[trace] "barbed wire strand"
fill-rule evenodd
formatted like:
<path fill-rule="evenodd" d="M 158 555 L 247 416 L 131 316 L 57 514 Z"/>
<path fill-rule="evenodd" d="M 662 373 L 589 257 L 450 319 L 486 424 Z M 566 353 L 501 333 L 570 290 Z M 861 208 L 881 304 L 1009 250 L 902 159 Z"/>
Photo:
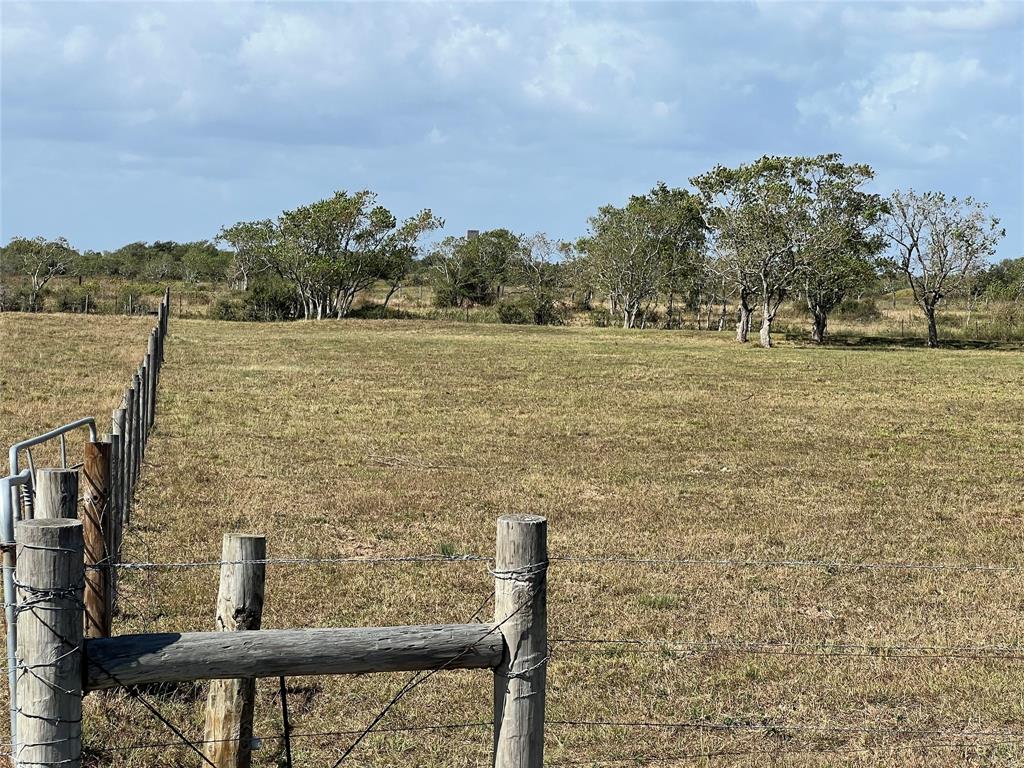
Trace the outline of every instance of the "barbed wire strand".
<path fill-rule="evenodd" d="M 904 736 L 934 736 L 960 738 L 997 738 L 1024 739 L 1024 733 L 992 731 L 979 731 L 920 728 L 894 728 L 875 726 L 840 726 L 782 723 L 720 723 L 705 721 L 681 721 L 675 722 L 653 721 L 621 721 L 550 719 L 545 721 L 545 726 L 576 727 L 609 727 L 647 729 L 730 731 L 770 732 L 795 732 Z"/>
<path fill-rule="evenodd" d="M 418 671 L 412 674 L 368 725 L 345 750 L 331 768 L 338 768 L 364 739 L 369 735 L 388 713 L 402 698 L 435 674 L 453 663 L 474 648 L 476 644 L 468 646 L 457 655 L 435 668 L 428 671 Z M 492 591 L 472 614 L 475 618 L 494 597 L 496 593 Z M 476 641 L 478 643 L 498 629 L 501 624 L 492 627 Z M 501 623 L 503 623 L 513 616 L 514 612 Z"/>
<path fill-rule="evenodd" d="M 826 559 L 687 558 L 661 558 L 608 555 L 600 556 L 555 555 L 550 557 L 551 561 L 582 564 L 603 563 L 642 566 L 663 566 L 696 567 L 700 566 L 801 568 L 825 570 L 830 572 L 862 570 L 893 570 L 998 573 L 1019 573 L 1024 571 L 1024 566 L 996 564 L 954 563 L 921 563 L 890 561 L 846 561 Z M 280 557 L 246 561 L 245 563 L 276 565 L 380 564 L 493 562 L 493 558 L 474 554 L 459 555 L 423 555 L 364 557 L 358 556 L 294 557 Z M 242 561 L 210 560 L 168 562 L 119 562 L 116 567 L 125 570 L 167 570 L 200 568 L 242 564 Z"/>
<path fill-rule="evenodd" d="M 944 659 L 1014 661 L 1024 660 L 1024 646 L 955 646 L 852 643 L 813 643 L 758 641 L 693 641 L 623 638 L 569 638 L 549 639 L 551 645 L 610 645 L 627 646 L 632 653 L 650 653 L 684 651 L 797 656 L 802 657 L 828 657 L 882 659 Z"/>
<path fill-rule="evenodd" d="M 520 602 L 512 612 L 489 628 L 474 644 L 468 646 L 455 656 L 438 666 L 428 671 L 415 673 L 387 704 L 366 729 L 345 751 L 331 768 L 338 768 L 364 738 L 403 697 L 435 674 L 441 671 L 469 652 L 487 637 L 500 630 L 500 628 L 526 608 L 532 605 L 535 599 L 546 590 L 546 580 L 548 561 L 541 563 L 531 563 L 521 568 L 503 571 L 489 570 L 495 579 L 505 579 L 520 578 L 530 583 L 530 591 L 526 598 Z M 485 605 L 496 596 L 496 592 L 492 591 L 473 615 L 478 615 Z"/>

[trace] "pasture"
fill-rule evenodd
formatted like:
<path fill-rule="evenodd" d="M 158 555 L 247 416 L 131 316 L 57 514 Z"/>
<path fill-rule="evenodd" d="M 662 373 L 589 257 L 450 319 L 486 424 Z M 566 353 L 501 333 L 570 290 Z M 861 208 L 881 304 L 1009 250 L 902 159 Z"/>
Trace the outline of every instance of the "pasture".
<path fill-rule="evenodd" d="M 548 765 L 1011 766 L 1024 761 L 1024 659 L 1005 648 L 1024 645 L 1024 500 L 1024 370 L 1019 351 L 812 347 L 785 341 L 773 351 L 735 344 L 730 334 L 393 321 L 260 324 L 171 319 L 158 413 L 123 558 L 134 563 L 217 561 L 224 531 L 266 534 L 271 558 L 491 554 L 496 517 L 510 511 L 548 516 L 553 560 L 549 576 L 550 639 L 547 746 Z M 5 444 L 78 415 L 108 417 L 151 323 L 146 319 L 0 314 L 0 436 Z M 494 584 L 482 561 L 269 565 L 263 628 L 462 622 L 472 617 Z M 486 765 L 490 749 L 491 676 L 467 671 L 437 674 L 403 698 L 344 764 L 457 766 Z M 331 765 L 406 679 L 404 675 L 289 679 L 295 766 Z M 115 632 L 212 630 L 217 567 L 123 570 Z M 96 766 L 198 765 L 196 757 L 128 695 L 87 699 L 86 746 Z M 201 739 L 203 686 L 189 684 L 148 692 L 149 699 L 188 735 Z M 280 702 L 275 680 L 258 685 L 255 765 L 279 765 Z M 805 561 L 1001 565 L 1019 570 L 817 567 Z M 440 724 L 460 726 L 441 730 L 404 730 Z"/>

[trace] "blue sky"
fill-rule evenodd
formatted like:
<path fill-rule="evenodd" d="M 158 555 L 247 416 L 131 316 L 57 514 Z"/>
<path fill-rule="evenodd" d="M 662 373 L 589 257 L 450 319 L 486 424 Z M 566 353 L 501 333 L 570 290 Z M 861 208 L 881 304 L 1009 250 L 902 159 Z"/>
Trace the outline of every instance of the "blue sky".
<path fill-rule="evenodd" d="M 135 240 L 208 238 L 233 221 L 266 217 L 341 189 L 371 188 L 400 217 L 428 206 L 447 220 L 445 234 L 497 227 L 573 239 L 597 206 L 648 190 L 659 178 L 677 186 L 717 163 L 734 164 L 769 154 L 812 154 L 835 151 L 877 169 L 876 189 L 933 189 L 985 199 L 1008 230 L 999 258 L 1024 255 L 1024 44 L 1024 4 L 1017 2 L 896 3 L 828 2 L 502 4 L 182 3 L 2 2 L 2 235 L 65 235 L 79 248 L 110 248 Z"/>

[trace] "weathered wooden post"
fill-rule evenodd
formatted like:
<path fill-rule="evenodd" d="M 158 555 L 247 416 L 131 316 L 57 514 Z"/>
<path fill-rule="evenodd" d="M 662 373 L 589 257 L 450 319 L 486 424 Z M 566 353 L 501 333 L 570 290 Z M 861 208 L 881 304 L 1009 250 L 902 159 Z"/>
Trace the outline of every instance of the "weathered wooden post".
<path fill-rule="evenodd" d="M 148 369 L 147 418 L 148 425 L 152 426 L 155 420 L 157 380 L 157 359 L 156 352 L 157 346 L 156 331 L 154 328 L 149 337 L 148 348 L 146 355 L 146 364 Z"/>
<path fill-rule="evenodd" d="M 110 443 L 111 448 L 110 487 L 107 510 L 106 545 L 109 564 L 108 575 L 109 612 L 111 621 L 117 609 L 118 577 L 117 566 L 120 562 L 121 547 L 123 534 L 120 484 L 121 480 L 121 435 L 115 432 L 105 436 Z"/>
<path fill-rule="evenodd" d="M 140 446 L 142 459 L 144 459 L 148 440 L 149 428 L 149 422 L 148 418 L 149 408 L 149 358 L 148 353 L 143 357 L 143 361 L 138 370 L 140 382 L 140 395 L 139 420 L 141 435 Z"/>
<path fill-rule="evenodd" d="M 240 534 L 224 534 L 219 589 L 216 614 L 216 628 L 221 631 L 260 630 L 264 598 L 265 565 L 262 561 L 266 559 L 266 537 Z M 208 696 L 205 720 L 204 751 L 209 762 L 217 768 L 248 768 L 251 764 L 255 691 L 255 678 L 212 680 Z"/>
<path fill-rule="evenodd" d="M 129 526 L 133 502 L 133 495 L 135 484 L 136 460 L 136 440 L 135 421 L 136 399 L 134 376 L 125 395 L 126 401 L 125 442 L 124 446 L 125 462 L 125 486 L 123 490 L 125 503 L 123 510 L 123 522 L 125 526 Z"/>
<path fill-rule="evenodd" d="M 16 659 L 20 670 L 17 686 L 17 742 L 14 746 L 14 761 L 16 766 L 55 766 L 79 768 L 81 764 L 82 706 L 82 652 L 83 640 L 82 593 L 84 572 L 82 524 L 77 519 L 38 519 L 16 523 L 17 554 L 16 579 L 18 584 L 17 641 Z"/>
<path fill-rule="evenodd" d="M 92 638 L 109 636 L 111 624 L 110 602 L 111 588 L 110 580 L 109 529 L 110 475 L 111 446 L 109 442 L 91 441 L 86 443 L 82 470 L 84 479 L 82 518 L 86 572 L 84 601 L 86 618 L 85 636 Z"/>
<path fill-rule="evenodd" d="M 114 538 L 111 554 L 117 562 L 120 556 L 125 514 L 127 503 L 126 489 L 127 481 L 126 477 L 127 471 L 126 452 L 128 444 L 126 431 L 127 413 L 126 403 L 122 399 L 122 406 L 113 411 L 113 419 L 112 450 L 115 457 L 114 467 L 116 494 L 115 500 L 116 505 L 113 511 L 113 520 L 112 531 Z"/>
<path fill-rule="evenodd" d="M 56 468 L 38 468 L 36 472 L 34 487 L 35 491 L 35 501 L 33 507 L 33 517 L 37 519 L 62 518 L 77 518 L 78 493 L 79 489 L 79 470 Z"/>
<path fill-rule="evenodd" d="M 505 651 L 501 662 L 494 672 L 494 768 L 543 768 L 546 675 L 548 658 L 546 602 L 547 546 L 547 522 L 544 517 L 529 515 L 505 515 L 498 519 L 495 567 L 495 622 L 505 641 Z"/>
<path fill-rule="evenodd" d="M 135 401 L 134 415 L 135 445 L 135 464 L 133 478 L 133 493 L 141 471 L 141 467 L 144 451 L 143 411 L 143 404 L 144 390 L 141 365 L 133 376 L 133 385 Z"/>

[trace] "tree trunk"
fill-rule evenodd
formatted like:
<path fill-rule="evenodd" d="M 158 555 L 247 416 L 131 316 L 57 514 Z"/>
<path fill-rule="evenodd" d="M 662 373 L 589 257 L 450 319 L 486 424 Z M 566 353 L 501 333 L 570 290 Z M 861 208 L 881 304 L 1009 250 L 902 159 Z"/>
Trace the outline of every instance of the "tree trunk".
<path fill-rule="evenodd" d="M 766 311 L 763 315 L 760 331 L 760 343 L 763 348 L 772 348 L 771 333 L 771 325 L 773 321 L 773 316 Z"/>
<path fill-rule="evenodd" d="M 382 309 L 386 311 L 389 303 L 391 299 L 400 287 L 400 283 L 394 283 L 391 287 L 386 296 L 383 305 Z"/>
<path fill-rule="evenodd" d="M 928 337 L 927 346 L 930 348 L 937 348 L 939 344 L 937 329 L 935 305 L 925 305 L 924 309 L 927 317 L 928 329 Z"/>
<path fill-rule="evenodd" d="M 743 343 L 747 343 L 751 320 L 751 311 L 748 302 L 747 292 L 744 288 L 741 292 L 739 308 L 739 317 L 737 325 L 737 341 Z"/>
<path fill-rule="evenodd" d="M 823 343 L 827 330 L 827 315 L 824 311 L 812 309 L 813 320 L 811 337 L 814 342 L 819 344 Z"/>

